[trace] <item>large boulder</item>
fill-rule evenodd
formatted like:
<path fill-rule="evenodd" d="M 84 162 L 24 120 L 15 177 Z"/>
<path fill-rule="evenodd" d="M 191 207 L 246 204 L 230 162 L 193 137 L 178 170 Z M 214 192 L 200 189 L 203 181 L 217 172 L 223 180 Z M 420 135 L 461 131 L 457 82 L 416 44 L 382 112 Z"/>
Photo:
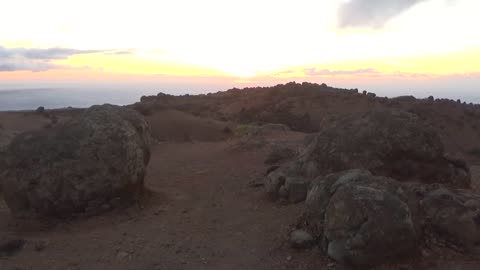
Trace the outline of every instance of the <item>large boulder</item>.
<path fill-rule="evenodd" d="M 379 176 L 373 176 L 369 171 L 358 169 L 340 172 L 315 179 L 312 183 L 307 196 L 305 213 L 299 226 L 304 228 L 313 235 L 315 239 L 320 239 L 318 244 L 322 245 L 329 256 L 339 262 L 355 265 L 367 265 L 379 263 L 395 257 L 409 254 L 416 245 L 418 237 L 408 203 L 408 197 L 400 183 L 390 178 Z"/>
<path fill-rule="evenodd" d="M 450 247 L 472 254 L 480 254 L 480 195 L 465 189 L 453 189 L 441 184 L 428 184 L 401 182 L 382 176 L 375 176 L 365 169 L 353 169 L 318 177 L 311 182 L 307 195 L 305 211 L 296 228 L 307 231 L 317 240 L 316 244 L 321 246 L 331 258 L 344 263 L 358 265 L 375 264 L 400 257 L 416 250 L 420 245 Z"/>
<path fill-rule="evenodd" d="M 407 204 L 394 192 L 389 191 L 385 186 L 366 183 L 360 184 L 348 184 L 340 186 L 332 196 L 326 210 L 325 215 L 324 237 L 327 247 L 327 254 L 332 258 L 340 262 L 357 265 L 368 265 L 378 263 L 410 253 L 416 247 L 416 233 L 410 211 Z M 380 179 L 377 181 L 385 183 L 389 179 Z"/>
<path fill-rule="evenodd" d="M 344 170 L 359 168 L 370 170 L 373 174 L 391 177 L 399 181 L 412 181 L 424 183 L 442 183 L 457 187 L 468 187 L 470 183 L 470 172 L 465 162 L 447 157 L 444 152 L 444 148 L 441 139 L 434 129 L 415 115 L 407 112 L 396 110 L 372 110 L 362 115 L 352 115 L 338 121 L 334 124 L 326 127 L 319 133 L 309 139 L 306 147 L 295 164 L 295 171 L 305 174 L 323 175 Z M 310 178 L 313 175 L 305 175 Z"/>
<path fill-rule="evenodd" d="M 79 117 L 51 128 L 19 134 L 7 148 L 5 156 L 5 167 L 3 183 L 4 197 L 12 213 L 19 217 L 46 216 L 57 216 L 61 217 L 100 209 L 112 200 L 130 201 L 143 191 L 146 167 L 150 157 L 148 142 L 149 136 L 149 127 L 141 115 L 135 111 L 112 105 L 104 105 L 90 107 Z"/>
<path fill-rule="evenodd" d="M 306 203 L 306 210 L 302 225 L 319 240 L 330 257 L 340 262 L 356 265 L 362 265 L 379 263 L 393 257 L 404 255 L 412 251 L 416 244 L 417 235 L 411 213 L 407 203 L 407 196 L 398 182 L 389 178 L 378 176 L 374 176 L 366 170 L 350 170 L 317 178 L 313 181 L 309 191 Z"/>

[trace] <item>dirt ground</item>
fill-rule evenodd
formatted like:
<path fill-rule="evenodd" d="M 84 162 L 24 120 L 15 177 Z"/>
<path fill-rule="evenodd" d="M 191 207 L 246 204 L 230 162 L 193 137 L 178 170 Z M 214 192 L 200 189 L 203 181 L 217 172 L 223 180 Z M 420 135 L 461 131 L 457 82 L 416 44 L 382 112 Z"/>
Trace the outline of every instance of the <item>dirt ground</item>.
<path fill-rule="evenodd" d="M 43 269 L 47 270 L 64 269 L 119 269 L 143 270 L 155 269 L 344 269 L 325 257 L 319 249 L 300 251 L 290 248 L 286 237 L 302 210 L 302 204 L 292 205 L 281 205 L 267 200 L 261 187 L 254 188 L 248 183 L 262 176 L 267 168 L 263 163 L 269 148 L 245 151 L 232 148 L 236 141 L 216 142 L 160 143 L 154 147 L 146 181 L 146 185 L 150 193 L 144 203 L 125 209 L 118 209 L 100 216 L 67 221 L 45 222 L 34 223 L 12 219 L 3 201 L 0 207 L 0 232 L 18 235 L 26 240 L 25 247 L 14 256 L 0 258 L 0 269 Z M 377 269 L 478 269 L 477 260 L 445 254 L 444 260 L 423 258 L 411 258 L 394 267 L 386 265 Z M 300 140 L 304 135 L 298 133 L 286 133 L 275 138 L 278 143 Z"/>

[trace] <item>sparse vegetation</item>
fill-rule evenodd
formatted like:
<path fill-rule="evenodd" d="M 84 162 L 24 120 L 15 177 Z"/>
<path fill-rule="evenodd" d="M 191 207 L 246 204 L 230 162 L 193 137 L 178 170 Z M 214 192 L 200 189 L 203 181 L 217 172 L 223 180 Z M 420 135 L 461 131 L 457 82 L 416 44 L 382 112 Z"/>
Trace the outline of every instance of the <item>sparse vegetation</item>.
<path fill-rule="evenodd" d="M 235 127 L 233 133 L 235 137 L 242 137 L 246 136 L 250 134 L 252 134 L 252 132 L 256 127 L 253 125 L 244 124 L 240 124 Z"/>

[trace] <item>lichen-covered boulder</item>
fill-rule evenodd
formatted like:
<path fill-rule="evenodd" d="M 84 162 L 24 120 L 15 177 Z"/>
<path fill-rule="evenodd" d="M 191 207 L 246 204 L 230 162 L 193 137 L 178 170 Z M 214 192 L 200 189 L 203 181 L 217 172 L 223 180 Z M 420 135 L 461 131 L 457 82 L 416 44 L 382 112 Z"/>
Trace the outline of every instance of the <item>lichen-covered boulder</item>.
<path fill-rule="evenodd" d="M 342 183 L 358 181 L 369 177 L 373 177 L 369 171 L 357 169 L 350 170 L 319 177 L 312 181 L 309 187 L 305 203 L 305 216 L 307 219 L 309 230 L 313 232 L 317 238 L 322 237 L 324 226 L 325 212 L 332 196 L 335 190 L 332 190 L 332 186 L 336 183 Z"/>
<path fill-rule="evenodd" d="M 297 225 L 297 229 L 305 230 L 317 240 L 316 244 L 322 247 L 329 256 L 339 262 L 355 265 L 373 265 L 400 257 L 416 250 L 422 245 L 439 245 L 443 247 L 452 247 L 470 254 L 480 254 L 480 195 L 466 189 L 453 189 L 441 184 L 429 184 L 402 182 L 383 176 L 375 176 L 365 169 L 353 169 L 318 177 L 311 182 L 305 204 L 305 210 Z"/>
<path fill-rule="evenodd" d="M 328 256 L 338 261 L 344 263 L 356 265 L 370 265 L 380 263 L 392 258 L 408 254 L 415 249 L 417 237 L 409 207 L 398 195 L 385 188 L 379 188 L 374 185 L 366 184 L 349 184 L 341 185 L 332 196 L 327 207 L 325 214 L 324 239 Z M 387 181 L 385 178 L 378 181 Z"/>
<path fill-rule="evenodd" d="M 150 157 L 149 146 L 149 127 L 141 115 L 135 111 L 112 105 L 104 105 L 90 107 L 79 117 L 51 128 L 19 134 L 6 149 L 3 185 L 4 197 L 13 215 L 20 217 L 51 216 L 62 217 L 97 210 L 112 200 L 130 201 L 143 191 L 146 168 Z"/>
<path fill-rule="evenodd" d="M 381 176 L 374 176 L 366 170 L 357 169 L 337 173 L 318 178 L 313 181 L 307 196 L 305 213 L 300 226 L 313 235 L 315 239 L 320 239 L 318 244 L 322 246 L 330 257 L 340 262 L 355 265 L 366 265 L 379 263 L 394 257 L 407 254 L 413 250 L 417 242 L 417 234 L 407 201 L 407 194 L 403 189 L 400 182 Z"/>

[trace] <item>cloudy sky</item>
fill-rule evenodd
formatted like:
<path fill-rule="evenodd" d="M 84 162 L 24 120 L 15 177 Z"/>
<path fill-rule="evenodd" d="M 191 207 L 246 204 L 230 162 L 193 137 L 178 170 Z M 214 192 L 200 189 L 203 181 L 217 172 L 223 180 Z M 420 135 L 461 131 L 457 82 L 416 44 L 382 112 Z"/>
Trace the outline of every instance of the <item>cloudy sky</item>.
<path fill-rule="evenodd" d="M 16 0 L 1 2 L 0 31 L 0 89 L 39 86 L 59 86 L 66 87 L 82 84 L 94 86 L 137 85 L 148 87 L 196 87 L 221 89 L 254 85 L 264 85 L 293 81 L 323 82 L 344 87 L 361 87 L 394 91 L 439 88 L 450 91 L 465 89 L 472 91 L 480 86 L 480 15 L 480 0 L 241 0 L 102 0 L 67 1 L 63 0 Z"/>

